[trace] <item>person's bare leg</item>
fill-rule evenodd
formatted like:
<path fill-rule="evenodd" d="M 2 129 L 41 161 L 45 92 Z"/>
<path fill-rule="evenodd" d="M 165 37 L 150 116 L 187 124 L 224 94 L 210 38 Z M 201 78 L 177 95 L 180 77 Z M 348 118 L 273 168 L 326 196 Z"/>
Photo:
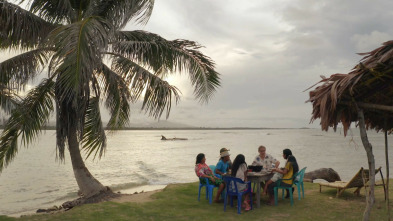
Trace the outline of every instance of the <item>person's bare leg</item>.
<path fill-rule="evenodd" d="M 273 195 L 269 193 L 269 203 L 272 207 L 274 204 L 274 193 Z"/>
<path fill-rule="evenodd" d="M 268 204 L 270 205 L 274 205 L 274 191 L 272 191 L 272 187 L 271 186 L 269 191 L 268 189 L 269 200 Z"/>
<path fill-rule="evenodd" d="M 221 194 L 225 187 L 224 183 L 221 183 L 218 190 L 214 201 L 217 202 L 219 202 L 219 198 Z"/>
<path fill-rule="evenodd" d="M 263 195 L 267 195 L 267 191 L 269 184 L 270 184 L 274 181 L 270 180 L 268 180 L 265 185 L 264 188 Z"/>
<path fill-rule="evenodd" d="M 250 202 L 249 204 L 250 199 L 248 193 L 245 197 L 244 203 L 245 207 L 245 210 L 248 211 L 251 209 Z"/>

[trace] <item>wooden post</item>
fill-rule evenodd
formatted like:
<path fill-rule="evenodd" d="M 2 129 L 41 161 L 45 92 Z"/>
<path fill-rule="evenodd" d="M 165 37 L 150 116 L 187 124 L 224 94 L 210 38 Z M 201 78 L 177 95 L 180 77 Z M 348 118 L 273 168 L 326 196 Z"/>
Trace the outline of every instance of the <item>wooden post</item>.
<path fill-rule="evenodd" d="M 386 173 L 387 177 L 386 184 L 386 196 L 385 200 L 387 211 L 387 215 L 388 219 L 386 220 L 390 221 L 390 215 L 389 198 L 389 170 L 388 147 L 387 129 L 387 120 L 385 117 L 385 126 L 384 130 L 385 140 L 385 148 L 386 166 Z"/>
<path fill-rule="evenodd" d="M 360 134 L 363 145 L 367 155 L 369 170 L 369 183 L 370 181 L 369 188 L 370 186 L 369 191 L 366 191 L 366 207 L 363 216 L 363 221 L 368 221 L 370 217 L 371 208 L 373 207 L 375 200 L 374 192 L 375 180 L 375 161 L 372 149 L 372 146 L 368 139 L 365 125 L 364 114 L 362 109 L 358 108 L 358 115 Z"/>

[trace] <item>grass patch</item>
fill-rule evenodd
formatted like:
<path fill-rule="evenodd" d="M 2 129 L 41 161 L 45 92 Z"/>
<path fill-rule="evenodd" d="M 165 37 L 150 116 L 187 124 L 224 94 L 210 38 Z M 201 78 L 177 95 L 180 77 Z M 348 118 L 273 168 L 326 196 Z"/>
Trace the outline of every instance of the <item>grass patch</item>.
<path fill-rule="evenodd" d="M 361 220 L 366 203 L 363 188 L 360 196 L 355 196 L 352 189 L 346 190 L 340 198 L 335 198 L 336 190 L 332 188 L 322 188 L 322 193 L 319 192 L 319 185 L 312 183 L 305 183 L 305 198 L 299 201 L 297 198 L 297 190 L 295 191 L 294 206 L 290 206 L 289 199 L 279 199 L 278 206 L 267 206 L 263 203 L 267 200 L 266 196 L 262 196 L 261 208 L 254 208 L 254 210 L 247 212 L 242 211 L 242 215 L 238 215 L 236 207 L 228 207 L 226 212 L 223 211 L 223 203 L 210 205 L 203 197 L 199 202 L 197 201 L 198 187 L 198 183 L 183 184 L 169 185 L 162 191 L 151 196 L 156 200 L 144 203 L 123 203 L 107 202 L 96 204 L 84 205 L 63 213 L 26 216 L 19 218 L 13 218 L 0 216 L 0 220 L 37 221 L 87 220 L 156 220 L 223 220 L 227 221 L 236 220 L 262 220 L 266 221 L 295 220 Z M 383 191 L 383 187 L 376 187 L 375 191 L 376 201 L 371 214 L 370 220 L 387 220 L 387 214 Z M 393 196 L 393 184 L 390 188 L 390 196 Z M 391 203 L 390 208 L 393 209 Z"/>

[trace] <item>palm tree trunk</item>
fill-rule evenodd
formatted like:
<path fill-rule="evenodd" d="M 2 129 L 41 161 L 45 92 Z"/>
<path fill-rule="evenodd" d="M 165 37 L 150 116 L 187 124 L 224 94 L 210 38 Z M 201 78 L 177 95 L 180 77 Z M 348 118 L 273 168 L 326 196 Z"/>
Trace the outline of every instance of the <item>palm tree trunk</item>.
<path fill-rule="evenodd" d="M 363 220 L 365 221 L 369 220 L 370 216 L 371 209 L 374 204 L 375 200 L 374 196 L 375 174 L 375 161 L 374 156 L 372 151 L 372 147 L 371 143 L 369 143 L 365 126 L 364 114 L 362 109 L 358 108 L 358 116 L 360 132 L 361 139 L 367 155 L 369 170 L 369 190 L 368 192 L 366 188 L 366 207 L 363 216 Z"/>
<path fill-rule="evenodd" d="M 77 134 L 75 126 L 70 126 L 68 140 L 69 150 L 72 164 L 75 178 L 80 189 L 80 191 L 83 195 L 83 196 L 87 198 L 107 189 L 106 187 L 102 185 L 99 181 L 94 178 L 86 167 L 82 158 L 79 147 L 79 143 L 77 138 Z"/>

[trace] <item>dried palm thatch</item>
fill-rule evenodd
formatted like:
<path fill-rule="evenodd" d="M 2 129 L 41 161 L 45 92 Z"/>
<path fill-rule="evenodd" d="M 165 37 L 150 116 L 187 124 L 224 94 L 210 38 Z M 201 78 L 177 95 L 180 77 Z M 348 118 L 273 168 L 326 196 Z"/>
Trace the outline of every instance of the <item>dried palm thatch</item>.
<path fill-rule="evenodd" d="M 314 90 L 310 91 L 310 99 L 306 102 L 312 102 L 313 108 L 311 122 L 319 118 L 321 119 L 321 125 L 322 129 L 327 131 L 330 126 L 335 130 L 338 124 L 342 122 L 345 136 L 351 124 L 358 121 L 357 110 L 357 106 L 368 107 L 364 113 L 366 129 L 385 130 L 393 129 L 393 112 L 388 109 L 393 109 L 393 41 L 387 41 L 379 48 L 367 53 L 362 53 L 359 55 L 365 55 L 349 74 L 334 74 L 327 78 L 321 76 L 323 79 L 311 87 L 318 85 Z M 385 109 L 374 107 L 382 104 Z"/>

